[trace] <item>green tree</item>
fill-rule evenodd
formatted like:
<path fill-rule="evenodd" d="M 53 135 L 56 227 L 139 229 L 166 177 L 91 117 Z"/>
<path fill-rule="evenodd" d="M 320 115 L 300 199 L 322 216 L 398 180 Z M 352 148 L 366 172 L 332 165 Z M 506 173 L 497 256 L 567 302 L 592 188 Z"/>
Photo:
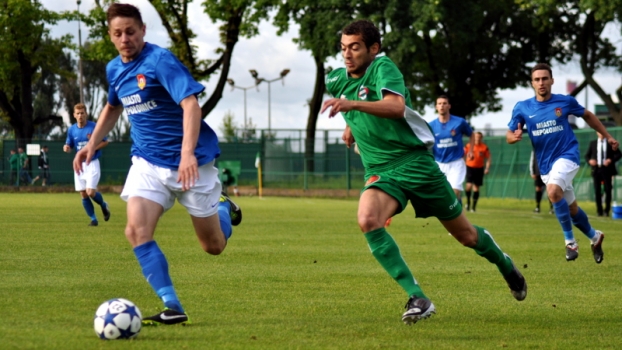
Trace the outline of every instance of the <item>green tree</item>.
<path fill-rule="evenodd" d="M 229 110 L 225 114 L 223 118 L 223 122 L 220 128 L 224 138 L 225 138 L 226 142 L 232 142 L 236 141 L 237 137 L 236 136 L 238 128 L 235 122 L 234 118 L 234 114 Z"/>
<path fill-rule="evenodd" d="M 435 1 L 423 0 L 391 0 L 385 3 L 367 2 L 362 4 L 359 9 L 361 16 L 370 18 L 377 23 L 383 34 L 383 47 L 388 56 L 392 58 L 404 74 L 405 82 L 411 90 L 414 109 L 422 109 L 433 104 L 437 95 L 446 94 L 451 98 L 452 114 L 464 117 L 470 117 L 485 111 L 498 111 L 502 108 L 498 94 L 499 89 L 512 89 L 529 83 L 529 66 L 535 61 L 547 61 L 553 58 L 567 60 L 567 54 L 561 47 L 549 45 L 551 40 L 564 34 L 568 28 L 556 25 L 558 19 L 552 18 L 553 27 L 544 32 L 540 29 L 532 9 L 525 9 L 514 0 Z"/>
<path fill-rule="evenodd" d="M 46 26 L 54 24 L 63 17 L 52 11 L 45 10 L 37 0 L 5 0 L 0 3 L 0 109 L 4 118 L 12 127 L 19 145 L 22 146 L 31 140 L 35 132 L 36 123 L 43 123 L 50 119 L 40 118 L 35 122 L 33 102 L 35 98 L 33 91 L 34 86 L 43 71 L 53 73 L 63 73 L 56 60 L 51 58 L 63 56 L 63 50 L 71 47 L 69 35 L 56 39 L 52 39 Z"/>
<path fill-rule="evenodd" d="M 305 149 L 306 167 L 308 171 L 314 172 L 315 137 L 317 121 L 326 89 L 325 84 L 325 76 L 328 72 L 325 64 L 327 59 L 336 55 L 340 49 L 339 45 L 340 41 L 339 31 L 351 20 L 355 10 L 348 1 L 326 0 L 301 0 L 297 1 L 278 1 L 278 11 L 274 19 L 275 25 L 279 28 L 278 33 L 280 35 L 289 30 L 291 21 L 299 25 L 298 37 L 293 40 L 301 49 L 310 51 L 315 64 L 316 71 L 313 95 L 308 101 L 309 111 L 307 119 Z"/>

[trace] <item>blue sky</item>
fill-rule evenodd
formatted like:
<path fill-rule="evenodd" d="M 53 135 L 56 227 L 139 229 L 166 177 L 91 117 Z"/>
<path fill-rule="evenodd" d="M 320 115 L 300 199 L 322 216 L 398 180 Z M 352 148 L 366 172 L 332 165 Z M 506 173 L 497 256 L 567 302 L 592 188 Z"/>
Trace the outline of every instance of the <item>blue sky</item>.
<path fill-rule="evenodd" d="M 293 26 L 290 31 L 282 36 L 276 36 L 276 28 L 269 23 L 263 22 L 260 26 L 260 35 L 249 39 L 241 38 L 235 48 L 229 78 L 233 79 L 237 85 L 245 87 L 254 85 L 249 69 L 257 69 L 261 77 L 268 79 L 277 78 L 282 70 L 288 67 L 291 71 L 284 80 L 284 84 L 277 82 L 271 84 L 271 119 L 272 129 L 305 129 L 308 112 L 306 102 L 312 95 L 315 76 L 315 66 L 309 52 L 299 50 L 292 40 L 296 35 L 297 27 Z M 196 0 L 190 7 L 190 23 L 197 36 L 195 43 L 202 58 L 217 58 L 215 51 L 219 46 L 218 26 L 207 19 L 199 5 L 201 1 Z M 501 112 L 484 114 L 470 119 L 477 130 L 489 125 L 493 128 L 505 128 L 510 118 L 512 109 L 516 102 L 532 97 L 534 92 L 528 88 L 500 91 L 503 107 Z M 230 110 L 233 114 L 237 123 L 242 124 L 244 117 L 244 94 L 242 90 L 232 90 L 227 86 L 217 107 L 205 120 L 218 132 L 224 116 Z M 140 9 L 147 27 L 146 41 L 167 47 L 168 37 L 157 14 L 147 0 L 130 0 L 122 2 L 134 4 Z M 258 91 L 251 89 L 247 91 L 247 115 L 258 128 L 268 128 L 268 85 L 261 84 Z M 583 81 L 577 62 L 554 68 L 555 83 L 553 93 L 566 94 L 566 80 Z M 622 75 L 613 71 L 601 71 L 594 76 L 606 92 L 613 93 L 622 83 Z M 41 0 L 43 6 L 57 11 L 66 10 L 76 10 L 76 0 Z M 78 24 L 64 21 L 53 28 L 52 35 L 57 36 L 69 33 L 74 35 L 77 43 Z M 346 125 L 341 117 L 329 119 L 324 115 L 318 119 L 318 129 L 341 129 Z M 606 33 L 618 47 L 622 48 L 619 26 L 612 25 L 606 29 Z M 594 103 L 602 103 L 597 95 L 589 90 L 587 108 L 593 110 Z M 424 118 L 429 121 L 436 118 L 433 105 L 425 110 Z M 218 78 L 215 75 L 210 81 L 204 83 L 207 92 L 211 94 Z M 93 0 L 82 0 L 80 11 L 85 12 L 94 6 Z M 329 65 L 336 67 L 343 66 L 340 57 L 329 60 Z M 585 92 L 576 97 L 582 105 L 586 100 Z M 84 42 L 87 34 L 83 28 L 82 37 Z M 578 121 L 579 127 L 584 126 L 583 121 Z"/>

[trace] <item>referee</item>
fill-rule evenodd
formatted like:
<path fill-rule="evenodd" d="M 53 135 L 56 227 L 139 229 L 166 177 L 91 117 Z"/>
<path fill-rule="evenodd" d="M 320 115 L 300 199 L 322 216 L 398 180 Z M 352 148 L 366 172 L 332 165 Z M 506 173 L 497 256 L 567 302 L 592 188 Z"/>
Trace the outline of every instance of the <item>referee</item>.
<path fill-rule="evenodd" d="M 483 184 L 484 175 L 489 173 L 491 162 L 491 156 L 487 145 L 482 142 L 483 136 L 482 132 L 475 132 L 474 142 L 472 156 L 468 156 L 470 149 L 470 144 L 467 144 L 465 148 L 466 168 L 466 186 L 465 191 L 467 203 L 466 208 L 467 211 L 475 212 L 479 196 L 479 189 Z M 471 207 L 471 192 L 473 189 L 473 204 Z"/>

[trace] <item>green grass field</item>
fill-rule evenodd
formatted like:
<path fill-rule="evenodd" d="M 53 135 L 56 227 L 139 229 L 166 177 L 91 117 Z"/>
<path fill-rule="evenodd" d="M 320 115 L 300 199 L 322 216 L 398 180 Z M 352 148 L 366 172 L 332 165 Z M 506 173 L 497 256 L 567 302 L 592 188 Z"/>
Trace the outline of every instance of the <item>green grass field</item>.
<path fill-rule="evenodd" d="M 374 260 L 356 223 L 356 200 L 343 200 L 245 197 L 237 199 L 244 212 L 244 222 L 236 229 L 223 255 L 210 257 L 200 249 L 187 214 L 179 204 L 163 216 L 155 236 L 167 257 L 175 287 L 193 322 L 192 326 L 144 327 L 136 340 L 99 341 L 93 330 L 93 314 L 101 302 L 119 296 L 134 301 L 145 315 L 156 312 L 162 305 L 143 277 L 131 249 L 124 236 L 125 204 L 117 195 L 105 195 L 112 208 L 112 220 L 90 228 L 78 194 L 0 194 L 0 311 L 0 349 L 415 349 L 619 349 L 622 345 L 622 252 L 621 221 L 591 217 L 592 224 L 605 232 L 605 261 L 600 265 L 594 263 L 587 238 L 579 233 L 580 257 L 576 262 L 565 262 L 563 236 L 554 215 L 531 213 L 532 202 L 481 198 L 478 213 L 466 213 L 473 222 L 488 228 L 502 248 L 511 255 L 527 279 L 530 291 L 525 302 L 514 301 L 497 268 L 453 240 L 435 219 L 415 219 L 411 208 L 395 218 L 389 230 L 400 246 L 403 255 L 439 313 L 409 328 L 400 322 L 407 296 Z M 584 203 L 585 212 L 594 213 L 593 204 Z"/>

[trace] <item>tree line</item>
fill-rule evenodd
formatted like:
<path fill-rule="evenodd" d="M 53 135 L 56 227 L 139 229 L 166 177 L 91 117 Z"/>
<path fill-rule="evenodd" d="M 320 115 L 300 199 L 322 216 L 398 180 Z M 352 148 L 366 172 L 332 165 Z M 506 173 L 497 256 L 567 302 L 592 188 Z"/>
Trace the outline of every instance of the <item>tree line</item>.
<path fill-rule="evenodd" d="M 201 114 L 206 117 L 222 98 L 235 48 L 240 39 L 257 35 L 259 22 L 268 21 L 278 28 L 279 35 L 288 31 L 293 24 L 298 25 L 297 45 L 312 56 L 316 67 L 313 95 L 309 97 L 309 112 L 307 122 L 307 159 L 312 159 L 317 119 L 325 91 L 324 76 L 331 69 L 325 62 L 340 53 L 340 28 L 356 18 L 367 18 L 377 24 L 383 36 L 383 50 L 399 67 L 411 92 L 414 108 L 420 110 L 433 103 L 435 97 L 444 93 L 452 98 L 452 113 L 469 118 L 488 112 L 501 111 L 500 90 L 529 85 L 530 67 L 537 62 L 564 64 L 572 60 L 579 61 L 584 80 L 570 93 L 574 96 L 589 85 L 604 102 L 617 125 L 622 125 L 622 111 L 610 95 L 614 93 L 622 101 L 622 85 L 615 91 L 605 91 L 593 76 L 598 70 L 609 69 L 622 70 L 621 56 L 616 50 L 615 43 L 602 34 L 606 26 L 615 22 L 620 29 L 622 10 L 622 0 L 470 0 L 393 0 L 377 1 L 319 0 L 230 0 L 226 1 L 200 0 L 205 19 L 220 27 L 220 47 L 214 52 L 205 53 L 192 42 L 196 36 L 188 19 L 188 6 L 194 0 L 150 0 L 169 36 L 171 51 L 183 62 L 198 81 L 217 79 L 216 87 L 202 96 Z M 59 110 L 71 111 L 80 98 L 76 56 L 82 60 L 86 104 L 94 116 L 105 105 L 107 88 L 104 65 L 118 54 L 107 37 L 105 10 L 112 0 L 95 0 L 95 6 L 87 12 L 57 12 L 43 7 L 39 0 L 2 0 L 0 4 L 0 133 L 28 142 L 37 134 L 47 135 L 56 126 L 64 128 Z M 82 21 L 89 36 L 80 51 L 71 36 L 51 37 L 49 29 L 61 20 Z M 120 138 L 125 127 L 117 129 Z"/>

